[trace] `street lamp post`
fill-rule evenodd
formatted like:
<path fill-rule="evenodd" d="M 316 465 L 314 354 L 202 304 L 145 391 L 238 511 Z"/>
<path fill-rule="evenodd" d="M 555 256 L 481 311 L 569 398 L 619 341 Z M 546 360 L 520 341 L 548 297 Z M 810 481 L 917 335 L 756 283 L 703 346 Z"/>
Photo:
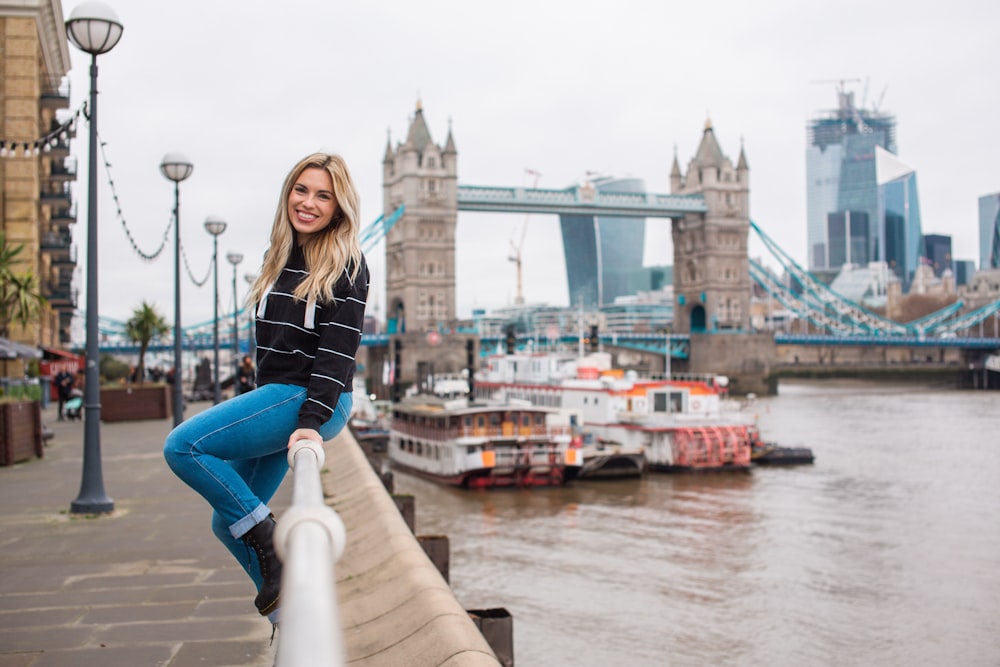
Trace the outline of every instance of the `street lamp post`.
<path fill-rule="evenodd" d="M 181 292 L 180 287 L 180 230 L 179 207 L 179 183 L 189 177 L 193 170 L 193 164 L 183 155 L 176 153 L 167 153 L 160 163 L 161 173 L 168 179 L 174 182 L 175 203 L 174 208 L 175 242 L 174 285 L 175 294 L 174 307 L 174 360 L 173 403 L 174 427 L 178 426 L 183 420 L 184 401 L 183 397 L 182 370 Z"/>
<path fill-rule="evenodd" d="M 253 358 L 255 358 L 255 312 L 252 311 L 248 313 L 248 354 Z M 252 273 L 244 273 L 244 279 L 247 283 L 248 287 L 252 287 L 257 278 L 257 275 Z"/>
<path fill-rule="evenodd" d="M 88 188 L 86 340 L 84 452 L 81 485 L 78 497 L 71 503 L 71 512 L 89 514 L 111 513 L 114 509 L 114 502 L 104 490 L 100 443 L 100 413 L 98 299 L 97 184 L 97 56 L 110 51 L 122 37 L 123 27 L 114 11 L 100 2 L 84 2 L 74 9 L 65 24 L 68 38 L 76 47 L 91 55 L 89 103 L 89 145 Z"/>
<path fill-rule="evenodd" d="M 230 251 L 227 255 L 227 259 L 233 266 L 233 294 L 234 298 L 233 329 L 233 344 L 234 384 L 239 371 L 240 360 L 239 355 L 238 315 L 239 310 L 237 292 L 237 266 L 243 259 L 243 254 L 235 251 Z"/>
<path fill-rule="evenodd" d="M 213 341 L 214 357 L 214 386 L 213 401 L 215 405 L 221 402 L 219 351 L 218 276 L 218 236 L 226 230 L 227 223 L 216 216 L 210 216 L 205 219 L 204 227 L 213 237 L 213 253 L 212 260 L 214 276 L 213 317 L 214 337 Z"/>

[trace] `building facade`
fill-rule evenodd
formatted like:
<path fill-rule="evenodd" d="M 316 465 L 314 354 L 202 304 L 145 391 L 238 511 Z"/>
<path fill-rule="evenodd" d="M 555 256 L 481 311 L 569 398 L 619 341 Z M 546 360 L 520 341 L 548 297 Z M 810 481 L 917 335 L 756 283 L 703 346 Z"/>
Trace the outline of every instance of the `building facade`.
<path fill-rule="evenodd" d="M 875 156 L 876 146 L 896 153 L 896 122 L 894 117 L 872 109 L 860 109 L 855 106 L 854 94 L 840 89 L 838 93 L 838 108 L 812 120 L 808 126 L 808 143 L 806 160 L 808 268 L 812 271 L 837 269 L 845 263 L 863 264 L 880 258 L 882 228 L 880 223 Z M 862 241 L 858 236 L 863 228 L 868 237 Z"/>
<path fill-rule="evenodd" d="M 954 262 L 952 254 L 952 240 L 951 236 L 935 234 L 928 234 L 923 236 L 924 256 L 933 270 L 936 277 L 940 278 L 945 271 L 951 271 L 954 275 L 955 271 Z"/>
<path fill-rule="evenodd" d="M 878 259 L 887 263 L 890 268 L 901 280 L 905 292 L 920 262 L 920 258 L 925 256 L 916 171 L 891 153 L 876 146 L 876 175 L 878 187 L 878 225 L 882 235 L 879 244 Z"/>
<path fill-rule="evenodd" d="M 979 268 L 984 270 L 1000 268 L 1000 192 L 981 196 L 979 200 L 979 243 L 980 247 Z"/>
<path fill-rule="evenodd" d="M 644 256 L 645 218 L 607 217 L 561 215 L 560 220 L 570 306 L 590 309 L 612 303 L 618 297 L 636 293 L 640 289 L 650 289 L 651 285 L 645 284 L 648 274 L 641 271 Z M 631 178 L 626 179 L 600 178 L 589 182 L 599 192 L 619 192 L 638 193 L 645 192 L 645 184 L 641 179 Z"/>
<path fill-rule="evenodd" d="M 37 278 L 38 290 L 48 304 L 37 323 L 22 330 L 16 323 L 7 323 L 9 337 L 36 346 L 64 346 L 69 344 L 76 299 L 72 285 L 76 264 L 76 253 L 71 232 L 75 217 L 70 187 L 75 178 L 75 165 L 69 155 L 69 139 L 73 137 L 74 123 L 65 111 L 69 105 L 69 89 L 65 78 L 71 66 L 61 4 L 58 0 L 22 0 L 10 2 L 0 0 L 0 142 L 0 228 L 9 247 L 24 246 L 14 270 L 18 273 L 30 272 Z"/>

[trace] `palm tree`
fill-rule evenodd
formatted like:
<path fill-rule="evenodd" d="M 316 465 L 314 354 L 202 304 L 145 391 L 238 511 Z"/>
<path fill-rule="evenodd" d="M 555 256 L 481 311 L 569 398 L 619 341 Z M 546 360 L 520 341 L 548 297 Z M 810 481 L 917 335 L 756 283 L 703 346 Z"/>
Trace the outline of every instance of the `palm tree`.
<path fill-rule="evenodd" d="M 8 246 L 4 232 L 0 232 L 0 336 L 8 337 L 12 323 L 17 323 L 23 328 L 37 320 L 47 303 L 40 293 L 37 278 L 30 269 L 16 274 L 14 268 L 18 256 L 25 249 L 24 245 Z"/>
<path fill-rule="evenodd" d="M 154 338 L 164 334 L 169 330 L 169 326 L 162 315 L 157 312 L 153 306 L 144 301 L 141 306 L 133 312 L 132 317 L 125 323 L 125 332 L 130 340 L 138 343 L 140 347 L 139 360 L 137 371 L 138 384 L 142 384 L 145 376 L 144 358 L 150 342 Z"/>

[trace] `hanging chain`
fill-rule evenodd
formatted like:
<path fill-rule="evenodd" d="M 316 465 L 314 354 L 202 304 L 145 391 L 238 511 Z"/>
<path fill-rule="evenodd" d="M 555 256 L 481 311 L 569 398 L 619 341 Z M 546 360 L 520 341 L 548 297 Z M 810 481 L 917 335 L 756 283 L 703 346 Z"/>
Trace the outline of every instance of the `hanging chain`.
<path fill-rule="evenodd" d="M 111 173 L 111 166 L 105 151 L 106 142 L 99 141 L 101 154 L 107 174 L 108 181 L 111 189 L 113 199 L 116 209 L 116 214 L 122 226 L 122 228 L 134 251 L 139 257 L 148 262 L 155 260 L 162 252 L 166 246 L 169 238 L 169 234 L 174 222 L 173 214 L 164 231 L 160 246 L 152 253 L 147 253 L 140 249 L 127 224 L 122 212 L 120 202 Z"/>
<path fill-rule="evenodd" d="M 214 266 L 215 258 L 213 258 L 209 265 L 208 270 L 204 278 L 199 281 L 192 272 L 183 244 L 181 244 L 181 253 L 186 271 L 192 282 L 198 287 L 204 286 L 211 275 Z"/>

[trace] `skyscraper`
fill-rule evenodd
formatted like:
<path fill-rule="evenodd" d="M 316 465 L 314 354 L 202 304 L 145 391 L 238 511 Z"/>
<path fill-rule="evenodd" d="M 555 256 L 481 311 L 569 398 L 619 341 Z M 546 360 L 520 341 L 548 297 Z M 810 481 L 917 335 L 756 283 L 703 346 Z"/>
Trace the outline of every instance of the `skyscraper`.
<path fill-rule="evenodd" d="M 882 234 L 879 245 L 878 260 L 885 261 L 902 281 L 905 288 L 909 283 L 924 251 L 916 173 L 914 169 L 889 152 L 878 146 L 875 147 L 876 177 L 878 188 L 878 227 Z"/>
<path fill-rule="evenodd" d="M 562 215 L 560 220 L 567 277 L 570 306 L 594 307 L 612 303 L 616 297 L 632 294 L 641 289 L 649 290 L 652 286 L 644 283 L 637 285 L 638 271 L 645 278 L 649 272 L 642 273 L 645 235 L 645 218 L 639 218 Z M 591 182 L 598 192 L 645 192 L 644 181 L 633 178 L 622 179 L 602 178 Z"/>
<path fill-rule="evenodd" d="M 983 270 L 1000 268 L 1000 192 L 981 196 L 979 200 L 980 260 L 979 268 Z"/>
<path fill-rule="evenodd" d="M 875 259 L 881 254 L 883 229 L 880 218 L 876 178 L 875 147 L 881 147 L 895 154 L 895 118 L 874 109 L 858 109 L 854 103 L 854 95 L 841 88 L 838 92 L 838 108 L 812 120 L 808 127 L 807 168 L 807 220 L 808 266 L 810 270 L 836 269 L 846 262 L 858 264 Z M 863 227 L 866 238 L 859 238 Z"/>

